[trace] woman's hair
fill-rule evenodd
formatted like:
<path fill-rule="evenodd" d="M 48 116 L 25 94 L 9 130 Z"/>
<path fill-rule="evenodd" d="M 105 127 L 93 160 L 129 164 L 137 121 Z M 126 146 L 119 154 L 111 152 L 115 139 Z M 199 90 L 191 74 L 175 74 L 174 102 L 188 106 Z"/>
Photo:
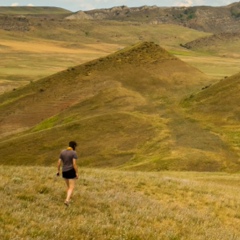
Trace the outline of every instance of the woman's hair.
<path fill-rule="evenodd" d="M 69 143 L 69 147 L 71 147 L 74 151 L 75 149 L 75 148 L 77 145 L 78 144 L 74 141 L 70 141 Z"/>

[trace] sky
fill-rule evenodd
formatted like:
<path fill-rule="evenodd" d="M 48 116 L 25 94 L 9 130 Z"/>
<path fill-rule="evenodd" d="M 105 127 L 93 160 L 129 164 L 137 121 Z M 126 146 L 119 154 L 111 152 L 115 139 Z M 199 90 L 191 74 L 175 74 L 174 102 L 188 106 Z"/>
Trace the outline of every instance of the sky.
<path fill-rule="evenodd" d="M 155 5 L 160 7 L 165 6 L 163 7 L 180 6 L 198 6 L 202 5 L 209 6 L 224 6 L 230 4 L 234 2 L 239 2 L 236 0 L 0 0 L 0 6 L 51 6 L 64 8 L 74 12 L 82 10 L 84 11 L 93 9 L 106 8 L 110 8 L 116 6 L 120 6 L 124 5 L 130 7 L 137 7 L 145 5 L 151 6 Z"/>

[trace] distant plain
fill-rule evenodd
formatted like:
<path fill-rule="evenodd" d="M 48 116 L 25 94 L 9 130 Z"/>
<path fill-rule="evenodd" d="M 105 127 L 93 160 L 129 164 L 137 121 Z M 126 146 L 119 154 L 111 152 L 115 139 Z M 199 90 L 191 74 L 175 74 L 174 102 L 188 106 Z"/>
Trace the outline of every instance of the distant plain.
<path fill-rule="evenodd" d="M 95 22 L 82 21 L 80 26 L 81 30 L 75 34 L 75 29 L 66 30 L 60 26 L 55 27 L 54 30 L 41 28 L 32 30 L 25 33 L 1 31 L 0 53 L 2 57 L 0 61 L 2 68 L 0 75 L 0 92 L 12 89 L 11 85 L 15 87 L 23 85 L 30 81 L 34 81 L 72 66 L 77 65 L 101 57 L 114 52 L 122 48 L 140 41 L 153 41 L 158 44 L 184 61 L 197 68 L 211 77 L 217 79 L 237 73 L 239 64 L 239 54 L 237 46 L 234 46 L 234 55 L 232 52 L 232 44 L 224 45 L 221 52 L 218 45 L 214 51 L 214 45 L 210 49 L 205 49 L 194 51 L 185 49 L 180 46 L 186 43 L 202 37 L 209 36 L 210 34 L 174 25 L 164 25 L 150 26 L 146 24 L 140 24 L 138 25 L 114 22 L 107 23 L 101 20 L 97 25 Z"/>

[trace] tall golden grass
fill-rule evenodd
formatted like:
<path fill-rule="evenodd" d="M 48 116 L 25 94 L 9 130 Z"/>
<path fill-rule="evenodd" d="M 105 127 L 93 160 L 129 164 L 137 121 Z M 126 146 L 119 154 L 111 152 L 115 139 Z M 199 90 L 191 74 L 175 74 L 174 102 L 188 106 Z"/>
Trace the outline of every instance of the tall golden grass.
<path fill-rule="evenodd" d="M 239 225 L 240 221 L 240 189 L 239 184 L 240 178 L 239 174 L 213 173 L 176 172 L 154 172 L 148 173 L 90 169 L 80 168 L 80 177 L 77 181 L 72 204 L 66 208 L 63 203 L 65 196 L 65 183 L 61 178 L 55 176 L 56 168 L 52 167 L 18 167 L 0 166 L 0 195 L 1 199 L 0 226 L 0 236 L 2 240 L 13 239 L 58 239 L 63 240 L 68 239 L 101 240 L 144 239 L 155 240 L 184 239 L 213 240 L 222 239 L 226 240 L 240 239 Z"/>

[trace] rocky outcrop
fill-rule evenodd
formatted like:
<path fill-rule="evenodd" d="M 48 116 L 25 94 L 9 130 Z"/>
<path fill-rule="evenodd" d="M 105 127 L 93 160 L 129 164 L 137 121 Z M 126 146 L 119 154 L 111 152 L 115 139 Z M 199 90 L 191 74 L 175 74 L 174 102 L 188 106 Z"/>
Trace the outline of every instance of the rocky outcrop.
<path fill-rule="evenodd" d="M 65 18 L 66 19 L 71 20 L 75 19 L 82 20 L 89 19 L 93 19 L 93 17 L 88 14 L 86 14 L 86 13 L 82 11 L 78 11 L 78 12 Z"/>
<path fill-rule="evenodd" d="M 0 29 L 2 29 L 8 31 L 18 31 L 25 32 L 30 30 L 30 23 L 28 19 L 24 16 L 13 16 L 15 17 L 10 16 L 6 16 L 2 15 L 4 16 L 0 16 Z"/>
<path fill-rule="evenodd" d="M 99 9 L 81 12 L 76 13 L 66 18 L 69 19 L 93 19 L 98 20 L 103 19 L 112 20 L 129 21 L 133 21 L 142 22 L 150 24 L 164 24 L 162 23 L 176 24 L 191 28 L 202 31 L 209 32 L 217 33 L 224 32 L 236 32 L 240 31 L 240 2 L 222 7 L 211 7 L 207 6 L 189 7 L 168 7 L 146 6 L 131 8 L 124 6 L 115 7 L 108 9 Z"/>
<path fill-rule="evenodd" d="M 98 9 L 87 11 L 79 11 L 73 14 L 33 14 L 35 13 L 22 15 L 0 14 L 0 28 L 9 31 L 29 31 L 32 24 L 35 28 L 35 26 L 47 24 L 48 25 L 47 21 L 56 21 L 61 24 L 67 20 L 109 20 L 135 22 L 138 24 L 144 23 L 149 24 L 175 24 L 201 31 L 209 32 L 217 34 L 223 32 L 240 32 L 240 2 L 226 6 L 220 7 L 199 6 L 193 7 L 168 7 L 146 6 L 136 7 L 130 8 L 126 6 L 120 6 L 107 9 Z"/>

